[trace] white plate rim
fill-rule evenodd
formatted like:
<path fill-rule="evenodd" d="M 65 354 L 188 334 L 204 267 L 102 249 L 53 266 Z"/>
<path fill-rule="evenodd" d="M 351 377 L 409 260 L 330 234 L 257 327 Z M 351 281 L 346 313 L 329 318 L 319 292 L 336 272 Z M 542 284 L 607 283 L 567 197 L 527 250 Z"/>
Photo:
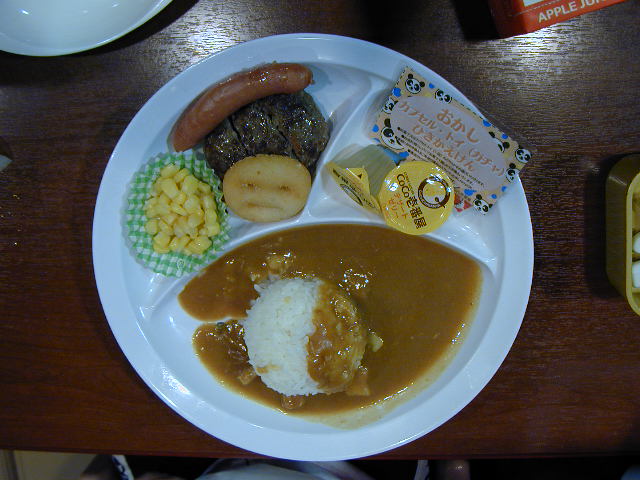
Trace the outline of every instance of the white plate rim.
<path fill-rule="evenodd" d="M 203 406 L 181 390 L 179 382 L 163 367 L 161 359 L 156 358 L 157 365 L 151 365 L 141 359 L 140 352 L 152 358 L 155 353 L 136 324 L 127 328 L 113 320 L 120 313 L 111 299 L 126 292 L 113 292 L 105 287 L 106 269 L 113 268 L 114 260 L 104 257 L 110 245 L 104 243 L 103 235 L 109 227 L 101 216 L 106 210 L 107 195 L 104 181 L 113 165 L 113 159 L 120 155 L 123 143 L 131 133 L 135 117 L 123 134 L 110 159 L 101 184 L 95 210 L 93 234 L 93 253 L 96 282 L 105 314 L 118 343 L 134 368 L 151 389 L 176 412 L 195 425 L 222 440 L 247 450 L 270 456 L 300 460 L 337 460 L 369 456 L 398 447 L 424 435 L 450 419 L 472 400 L 490 380 L 503 362 L 515 339 L 523 319 L 530 291 L 533 269 L 533 238 L 530 217 L 525 195 L 520 182 L 515 185 L 516 195 L 511 195 L 511 209 L 503 208 L 493 212 L 519 224 L 513 235 L 505 245 L 505 257 L 518 257 L 521 268 L 518 272 L 506 272 L 508 277 L 502 288 L 520 289 L 515 294 L 524 300 L 509 311 L 509 318 L 501 322 L 499 330 L 494 323 L 486 336 L 497 335 L 503 338 L 498 348 L 478 348 L 473 359 L 465 368 L 469 391 L 462 395 L 454 395 L 455 400 L 448 406 L 446 414 L 437 415 L 429 422 L 419 426 L 397 422 L 382 429 L 370 426 L 354 431 L 339 431 L 332 434 L 315 436 L 266 431 L 259 425 L 248 425 L 239 433 L 218 426 L 225 424 L 237 426 L 233 418 L 223 412 L 217 411 L 216 426 L 198 416 Z M 353 38 L 319 34 L 288 34 L 262 38 L 240 44 L 221 51 L 188 68 L 185 72 L 199 69 L 198 65 L 235 50 L 239 52 L 248 48 L 301 41 L 327 42 L 345 47 L 378 50 L 398 57 L 410 65 L 419 65 L 433 73 L 435 78 L 441 78 L 429 69 L 410 58 L 381 46 Z M 138 113 L 137 117 L 150 108 L 156 96 L 172 89 L 180 74 L 160 89 Z M 452 90 L 464 98 L 458 90 L 451 86 Z M 445 79 L 441 85 L 450 85 Z M 278 441 L 274 441 L 274 435 L 278 435 Z M 363 434 L 368 439 L 362 442 Z M 449 388 L 455 392 L 454 384 Z"/>

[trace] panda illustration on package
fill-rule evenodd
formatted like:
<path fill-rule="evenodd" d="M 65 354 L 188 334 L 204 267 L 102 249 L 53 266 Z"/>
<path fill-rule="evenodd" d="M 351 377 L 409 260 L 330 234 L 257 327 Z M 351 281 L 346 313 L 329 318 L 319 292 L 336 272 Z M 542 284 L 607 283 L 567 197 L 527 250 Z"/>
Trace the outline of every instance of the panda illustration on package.
<path fill-rule="evenodd" d="M 386 113 L 390 114 L 392 111 L 398 100 L 394 100 L 390 95 L 387 100 L 384 104 L 382 110 Z"/>
<path fill-rule="evenodd" d="M 522 163 L 527 163 L 531 158 L 531 154 L 528 149 L 521 148 L 516 149 L 516 150 L 514 155 L 516 159 L 517 160 Z"/>
<path fill-rule="evenodd" d="M 410 93 L 415 95 L 419 93 L 425 85 L 425 82 L 415 79 L 411 73 L 407 75 L 407 79 L 405 82 L 405 86 Z"/>
<path fill-rule="evenodd" d="M 475 199 L 473 203 L 474 208 L 481 213 L 485 214 L 489 212 L 489 211 L 493 205 L 485 201 L 480 194 L 477 194 Z"/>
<path fill-rule="evenodd" d="M 394 150 L 401 150 L 403 147 L 396 135 L 395 132 L 391 126 L 390 119 L 386 118 L 384 121 L 384 127 L 381 129 L 380 136 L 381 141 L 388 147 Z"/>
<path fill-rule="evenodd" d="M 509 166 L 506 171 L 506 178 L 511 182 L 512 182 L 518 177 L 520 170 L 517 168 L 515 163 L 510 163 Z"/>
<path fill-rule="evenodd" d="M 452 99 L 452 97 L 441 89 L 437 89 L 434 95 L 435 99 L 444 103 L 451 103 Z"/>
<path fill-rule="evenodd" d="M 510 144 L 509 142 L 501 140 L 500 139 L 496 137 L 495 133 L 489 130 L 489 134 L 493 139 L 495 141 L 500 152 L 504 152 L 509 148 Z"/>

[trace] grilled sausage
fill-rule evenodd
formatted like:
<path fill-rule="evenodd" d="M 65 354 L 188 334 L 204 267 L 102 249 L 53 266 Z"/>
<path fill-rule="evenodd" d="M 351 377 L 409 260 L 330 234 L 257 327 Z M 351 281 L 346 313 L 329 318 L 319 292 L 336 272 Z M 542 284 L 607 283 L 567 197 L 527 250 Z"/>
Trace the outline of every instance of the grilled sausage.
<path fill-rule="evenodd" d="M 308 68 L 302 65 L 293 63 L 270 63 L 253 69 L 235 74 L 223 81 L 210 87 L 187 108 L 174 127 L 171 137 L 171 142 L 175 151 L 183 151 L 193 147 L 227 117 L 240 108 L 254 101 L 267 96 L 282 93 L 294 93 L 303 89 L 312 82 L 312 73 Z"/>

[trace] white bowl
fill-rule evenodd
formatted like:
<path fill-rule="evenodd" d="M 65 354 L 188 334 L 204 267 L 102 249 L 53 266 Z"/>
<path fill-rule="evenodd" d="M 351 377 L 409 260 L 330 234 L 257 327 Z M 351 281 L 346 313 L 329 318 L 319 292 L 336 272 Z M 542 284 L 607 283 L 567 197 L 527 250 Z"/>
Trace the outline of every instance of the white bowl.
<path fill-rule="evenodd" d="M 42 56 L 52 56 L 68 54 L 83 51 L 106 44 L 122 36 L 143 24 L 163 9 L 172 0 L 3 0 L 0 4 L 0 50 L 23 55 Z"/>

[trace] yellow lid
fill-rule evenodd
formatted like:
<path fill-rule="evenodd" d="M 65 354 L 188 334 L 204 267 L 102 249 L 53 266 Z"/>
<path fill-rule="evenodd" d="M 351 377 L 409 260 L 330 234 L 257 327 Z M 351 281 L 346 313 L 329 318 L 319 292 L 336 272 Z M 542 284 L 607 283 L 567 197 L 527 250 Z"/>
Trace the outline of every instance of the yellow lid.
<path fill-rule="evenodd" d="M 409 161 L 403 163 L 389 172 L 386 176 L 378 196 L 379 204 L 387 224 L 405 233 L 418 235 L 430 232 L 441 226 L 451 214 L 454 202 L 454 193 L 451 180 L 445 172 L 433 163 L 421 161 Z"/>

